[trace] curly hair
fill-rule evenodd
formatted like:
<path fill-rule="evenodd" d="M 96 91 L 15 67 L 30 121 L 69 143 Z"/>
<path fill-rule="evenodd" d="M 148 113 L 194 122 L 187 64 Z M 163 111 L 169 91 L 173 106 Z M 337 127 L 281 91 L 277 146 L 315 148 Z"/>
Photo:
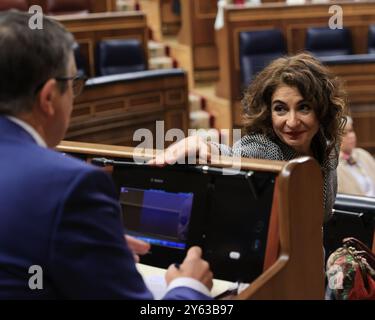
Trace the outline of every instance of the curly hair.
<path fill-rule="evenodd" d="M 342 88 L 341 82 L 318 60 L 307 53 L 301 53 L 296 55 L 277 59 L 272 62 L 262 71 L 255 78 L 245 92 L 242 102 L 244 109 L 243 122 L 246 133 L 262 133 L 271 137 L 275 136 L 272 125 L 272 116 L 271 111 L 272 97 L 276 89 L 281 85 L 285 85 L 297 88 L 302 97 L 312 105 L 320 124 L 321 132 L 327 144 L 326 146 L 312 146 L 314 150 L 318 149 L 319 157 L 325 159 L 329 156 L 334 148 L 339 144 L 345 122 L 344 116 L 346 112 L 346 94 Z M 318 139 L 314 138 L 312 143 L 319 144 Z"/>

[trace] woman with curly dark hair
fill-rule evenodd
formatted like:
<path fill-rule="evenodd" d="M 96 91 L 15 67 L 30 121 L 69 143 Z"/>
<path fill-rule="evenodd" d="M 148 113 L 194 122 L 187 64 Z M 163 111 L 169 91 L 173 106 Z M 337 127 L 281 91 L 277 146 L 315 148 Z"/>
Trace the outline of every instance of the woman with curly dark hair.
<path fill-rule="evenodd" d="M 275 142 L 282 142 L 292 148 L 298 153 L 314 156 L 321 164 L 332 155 L 337 159 L 338 141 L 343 127 L 344 113 L 346 104 L 344 93 L 338 80 L 315 58 L 308 54 L 300 54 L 295 56 L 279 58 L 275 60 L 260 73 L 251 84 L 246 92 L 242 102 L 244 106 L 244 126 L 248 135 L 257 134 L 262 134 Z M 313 120 L 313 127 L 311 131 L 306 121 Z M 306 124 L 305 134 L 298 129 L 299 124 L 301 130 Z M 292 110 L 288 107 L 297 107 Z M 296 102 L 291 98 L 297 98 Z M 277 126 L 287 126 L 287 128 Z M 297 135 L 300 131 L 301 135 Z"/>
<path fill-rule="evenodd" d="M 341 132 L 345 122 L 346 99 L 340 83 L 319 60 L 308 54 L 303 53 L 293 56 L 280 58 L 275 60 L 256 76 L 245 93 L 243 100 L 244 110 L 244 128 L 247 134 L 231 148 L 227 146 L 213 143 L 209 144 L 202 139 L 191 137 L 186 139 L 197 140 L 194 144 L 185 140 L 179 142 L 167 149 L 165 156 L 172 155 L 175 159 L 194 154 L 197 150 L 208 158 L 218 148 L 223 155 L 275 160 L 289 160 L 306 155 L 313 157 L 317 160 L 321 167 L 324 180 L 324 191 L 325 219 L 330 215 L 334 203 L 337 187 L 337 181 L 336 168 L 338 163 L 339 147 Z"/>

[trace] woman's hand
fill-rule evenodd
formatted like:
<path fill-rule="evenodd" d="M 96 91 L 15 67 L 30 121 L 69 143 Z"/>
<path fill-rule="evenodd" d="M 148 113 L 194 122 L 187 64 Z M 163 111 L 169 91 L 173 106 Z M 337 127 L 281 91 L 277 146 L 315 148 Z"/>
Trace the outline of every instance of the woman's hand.
<path fill-rule="evenodd" d="M 210 144 L 204 139 L 198 136 L 190 136 L 172 145 L 165 150 L 158 153 L 155 158 L 150 160 L 147 164 L 159 166 L 163 166 L 169 164 L 182 163 L 184 164 L 186 158 L 195 159 L 199 157 L 200 163 L 207 163 L 211 161 L 212 153 L 214 151 L 220 151 L 218 150 L 213 150 L 212 145 Z M 195 160 L 194 164 L 197 162 Z"/>

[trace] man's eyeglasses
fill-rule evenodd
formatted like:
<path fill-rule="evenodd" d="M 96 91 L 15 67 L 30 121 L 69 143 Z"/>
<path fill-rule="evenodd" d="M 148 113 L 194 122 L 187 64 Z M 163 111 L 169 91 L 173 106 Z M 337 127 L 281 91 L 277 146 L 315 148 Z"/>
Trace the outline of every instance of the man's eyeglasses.
<path fill-rule="evenodd" d="M 55 77 L 55 80 L 58 81 L 67 81 L 71 80 L 73 81 L 72 85 L 74 97 L 75 97 L 79 96 L 82 92 L 84 87 L 87 80 L 87 77 L 83 75 L 79 74 L 71 77 Z"/>
<path fill-rule="evenodd" d="M 57 81 L 67 81 L 71 80 L 73 81 L 72 86 L 73 90 L 73 94 L 75 98 L 81 94 L 85 85 L 87 78 L 85 75 L 80 74 L 70 77 L 55 77 L 54 79 Z M 38 86 L 35 91 L 35 94 L 44 86 L 46 82 L 44 82 Z"/>

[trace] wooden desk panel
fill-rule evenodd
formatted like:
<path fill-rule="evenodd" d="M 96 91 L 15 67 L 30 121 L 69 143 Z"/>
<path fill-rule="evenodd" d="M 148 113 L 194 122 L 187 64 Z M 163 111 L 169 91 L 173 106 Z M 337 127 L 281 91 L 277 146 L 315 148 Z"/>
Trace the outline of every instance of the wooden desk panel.
<path fill-rule="evenodd" d="M 91 2 L 92 12 L 113 12 L 117 10 L 117 0 L 104 0 L 100 1 L 94 0 L 90 0 Z"/>
<path fill-rule="evenodd" d="M 148 25 L 151 29 L 153 33 L 153 39 L 156 41 L 163 41 L 163 36 L 170 35 L 177 35 L 181 27 L 181 20 L 180 16 L 175 14 L 172 10 L 172 4 L 173 0 L 140 0 L 141 11 L 145 13 L 147 17 Z"/>
<path fill-rule="evenodd" d="M 117 7 L 117 1 L 115 0 L 90 0 L 90 6 L 89 10 L 91 13 L 100 12 L 107 12 L 116 11 Z M 49 0 L 28 0 L 29 6 L 29 7 L 33 5 L 38 5 L 42 7 L 43 11 L 44 12 L 48 13 L 47 10 L 47 1 Z"/>
<path fill-rule="evenodd" d="M 189 69 L 189 72 L 193 73 L 195 80 L 216 80 L 218 76 L 218 60 L 215 39 L 214 25 L 217 12 L 217 0 L 181 0 L 182 14 L 182 26 L 178 37 L 179 43 L 186 46 L 186 50 L 189 50 L 191 55 L 191 65 Z"/>
<path fill-rule="evenodd" d="M 348 95 L 348 100 L 349 106 L 353 106 L 353 108 L 359 105 L 370 104 L 375 104 L 375 62 L 370 63 L 356 64 L 342 64 L 330 65 L 329 68 L 332 72 L 342 80 Z"/>
<path fill-rule="evenodd" d="M 370 152 L 375 158 L 375 110 L 374 106 L 351 107 L 351 115 L 353 119 L 353 125 L 356 133 L 357 139 L 357 146 L 363 148 Z"/>
<path fill-rule="evenodd" d="M 375 84 L 375 63 L 365 63 L 367 64 L 339 65 L 330 66 L 331 71 L 344 81 L 344 86 L 348 94 L 348 100 L 350 112 L 353 119 L 355 129 L 357 137 L 357 142 L 358 146 L 363 148 L 375 156 Z"/>
<path fill-rule="evenodd" d="M 148 39 L 146 16 L 140 12 L 113 12 L 109 13 L 99 13 L 56 16 L 54 18 L 62 23 L 74 36 L 76 40 L 80 45 L 82 54 L 87 62 L 89 69 L 89 77 L 93 77 L 96 75 L 95 64 L 95 50 L 97 42 L 102 40 L 117 39 L 138 39 L 142 44 L 146 63 L 148 66 L 148 51 L 147 47 Z"/>
<path fill-rule="evenodd" d="M 188 103 L 187 80 L 185 75 L 156 77 L 155 78 L 88 86 L 75 102 L 70 126 L 65 138 L 75 141 L 121 145 L 136 146 L 142 141 L 133 141 L 133 135 L 136 130 L 142 128 L 149 129 L 156 138 L 156 121 L 165 121 L 164 131 L 174 128 L 182 129 L 187 136 L 188 124 Z"/>

